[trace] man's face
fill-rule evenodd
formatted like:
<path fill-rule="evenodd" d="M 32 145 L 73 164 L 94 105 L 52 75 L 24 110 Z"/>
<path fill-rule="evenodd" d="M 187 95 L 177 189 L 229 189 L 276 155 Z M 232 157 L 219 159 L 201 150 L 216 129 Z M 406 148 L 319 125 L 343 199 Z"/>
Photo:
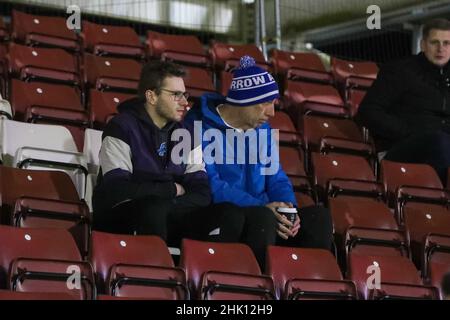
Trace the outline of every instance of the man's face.
<path fill-rule="evenodd" d="M 439 30 L 437 29 L 431 29 L 426 39 L 422 39 L 421 44 L 421 49 L 424 53 L 428 60 L 435 65 L 440 67 L 445 65 L 450 59 L 450 31 Z"/>
<path fill-rule="evenodd" d="M 267 102 L 262 103 L 252 106 L 242 107 L 242 118 L 247 128 L 244 129 L 256 128 L 260 126 L 264 123 L 268 121 L 269 118 L 274 116 L 274 104 L 275 100 Z"/>
<path fill-rule="evenodd" d="M 167 77 L 162 83 L 161 89 L 156 102 L 155 110 L 158 115 L 162 118 L 166 119 L 168 122 L 173 121 L 177 122 L 181 121 L 186 107 L 189 103 L 184 95 L 185 91 L 185 87 L 183 79 L 180 77 Z"/>

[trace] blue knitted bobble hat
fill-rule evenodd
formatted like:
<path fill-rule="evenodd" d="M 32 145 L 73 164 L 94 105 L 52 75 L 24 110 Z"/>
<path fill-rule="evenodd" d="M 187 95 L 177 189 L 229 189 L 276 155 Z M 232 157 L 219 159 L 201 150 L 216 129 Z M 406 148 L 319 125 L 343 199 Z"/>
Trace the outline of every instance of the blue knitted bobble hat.
<path fill-rule="evenodd" d="M 240 66 L 233 73 L 233 79 L 226 98 L 226 102 L 231 105 L 238 106 L 250 106 L 265 102 L 271 101 L 279 97 L 279 91 L 278 86 L 272 75 L 255 64 L 255 60 L 251 57 L 246 55 L 240 58 Z"/>

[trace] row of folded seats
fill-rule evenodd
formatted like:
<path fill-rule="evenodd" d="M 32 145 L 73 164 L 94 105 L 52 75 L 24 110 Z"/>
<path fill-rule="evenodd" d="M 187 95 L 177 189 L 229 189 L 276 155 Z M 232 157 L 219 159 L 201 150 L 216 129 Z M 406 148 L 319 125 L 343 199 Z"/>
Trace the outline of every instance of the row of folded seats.
<path fill-rule="evenodd" d="M 438 288 L 444 266 L 450 264 L 450 237 L 432 235 L 427 238 L 425 257 L 426 273 L 420 274 L 407 255 L 408 247 L 385 246 L 375 243 L 371 244 L 350 236 L 346 256 L 349 266 L 347 273 L 343 275 L 332 253 L 322 249 L 313 249 L 270 246 L 267 251 L 266 267 L 263 273 L 250 248 L 243 244 L 206 242 L 183 239 L 179 265 L 175 266 L 166 244 L 157 236 L 137 236 L 112 234 L 93 231 L 88 256 L 81 255 L 71 234 L 63 229 L 27 228 L 16 228 L 8 226 L 0 226 L 0 236 L 2 247 L 0 254 L 0 298 L 34 299 L 184 299 L 224 300 L 239 299 L 265 300 L 278 299 L 298 300 L 303 299 L 340 299 L 344 300 L 365 299 L 438 299 L 442 296 Z M 374 268 L 379 268 L 379 287 L 368 280 Z"/>

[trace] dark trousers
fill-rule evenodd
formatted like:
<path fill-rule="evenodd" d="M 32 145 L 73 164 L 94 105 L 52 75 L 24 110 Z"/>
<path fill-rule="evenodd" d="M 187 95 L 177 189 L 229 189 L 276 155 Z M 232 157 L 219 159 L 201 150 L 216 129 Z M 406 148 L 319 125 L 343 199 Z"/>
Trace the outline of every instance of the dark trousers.
<path fill-rule="evenodd" d="M 450 165 L 450 135 L 442 131 L 436 131 L 436 132 L 420 134 L 415 134 L 396 144 L 387 152 L 385 159 L 391 161 L 411 163 L 421 163 L 430 165 L 435 169 L 442 182 L 444 187 L 447 185 L 447 170 Z"/>
<path fill-rule="evenodd" d="M 136 232 L 136 234 L 158 235 L 171 246 L 179 246 L 182 238 L 189 238 L 198 240 L 218 242 L 241 242 L 247 244 L 254 252 L 259 264 L 264 268 L 267 245 L 279 245 L 331 249 L 332 243 L 332 226 L 331 217 L 327 209 L 314 206 L 299 209 L 301 220 L 301 228 L 296 237 L 284 240 L 277 236 L 277 221 L 272 211 L 265 206 L 245 207 L 240 207 L 230 203 L 224 203 L 214 204 L 204 208 L 194 209 L 177 206 L 173 201 L 156 197 L 149 197 L 124 203 L 110 210 L 94 212 L 94 229 L 105 232 L 129 234 Z M 218 233 L 210 234 L 219 227 Z"/>

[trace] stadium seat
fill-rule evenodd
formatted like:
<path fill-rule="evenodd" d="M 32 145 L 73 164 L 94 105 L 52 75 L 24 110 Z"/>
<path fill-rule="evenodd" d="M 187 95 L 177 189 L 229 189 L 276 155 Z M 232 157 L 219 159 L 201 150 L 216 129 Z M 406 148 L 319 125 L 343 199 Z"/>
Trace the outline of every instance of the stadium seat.
<path fill-rule="evenodd" d="M 0 118 L 12 119 L 13 113 L 11 106 L 11 105 L 8 100 L 4 99 L 3 98 L 1 94 L 0 95 Z"/>
<path fill-rule="evenodd" d="M 26 115 L 31 113 L 30 109 L 39 107 L 57 109 L 64 109 L 83 112 L 84 108 L 81 103 L 81 98 L 79 90 L 76 88 L 65 85 L 45 83 L 43 82 L 26 82 L 15 79 L 11 79 L 11 94 L 10 99 L 14 109 L 14 119 L 21 121 L 26 121 L 31 119 L 26 119 Z"/>
<path fill-rule="evenodd" d="M 437 288 L 429 286 L 406 284 L 401 284 L 389 283 L 381 282 L 379 289 L 375 288 L 370 290 L 368 294 L 368 300 L 432 300 L 439 300 L 439 293 Z"/>
<path fill-rule="evenodd" d="M 9 33 L 4 22 L 3 17 L 0 16 L 0 41 L 4 41 L 9 39 Z"/>
<path fill-rule="evenodd" d="M 89 54 L 85 54 L 84 59 L 85 81 L 89 88 L 94 88 L 101 91 L 118 91 L 130 93 L 136 93 L 142 65 L 135 60 L 111 57 L 102 57 Z"/>
<path fill-rule="evenodd" d="M 325 115 L 344 117 L 348 116 L 348 111 L 345 107 L 343 101 L 336 90 L 331 85 L 293 81 L 288 80 L 284 93 L 284 98 L 287 104 L 289 112 L 297 128 L 301 131 L 303 122 L 302 119 L 303 115 L 311 113 Z"/>
<path fill-rule="evenodd" d="M 395 208 L 395 212 L 399 223 L 403 224 L 403 207 L 406 203 L 411 201 L 416 202 L 425 202 L 445 205 L 448 201 L 448 195 L 446 191 L 442 189 L 442 184 L 436 172 L 431 166 L 424 164 L 401 163 L 386 160 L 382 160 L 380 173 L 382 182 L 387 193 L 389 206 Z"/>
<path fill-rule="evenodd" d="M 450 273 L 450 236 L 446 235 L 430 234 L 426 237 L 424 247 L 423 266 L 422 270 L 425 281 L 429 284 L 438 288 L 442 299 L 445 297 L 442 291 L 441 282 L 445 274 Z"/>
<path fill-rule="evenodd" d="M 330 72 L 327 72 L 321 60 L 317 54 L 304 52 L 289 52 L 276 49 L 272 51 L 271 59 L 270 59 L 274 68 L 274 72 L 284 78 L 292 80 L 298 80 L 310 82 L 316 82 L 332 84 L 334 82 Z"/>
<path fill-rule="evenodd" d="M 327 197 L 335 197 L 340 194 L 344 194 L 356 196 L 371 197 L 380 198 L 381 194 L 380 186 L 377 182 L 372 169 L 366 159 L 358 156 L 339 154 L 330 154 L 326 155 L 313 152 L 311 155 L 311 164 L 313 171 L 313 180 L 321 198 L 325 201 Z"/>
<path fill-rule="evenodd" d="M 9 67 L 9 71 L 12 76 L 25 81 L 33 81 L 38 80 L 42 81 L 63 83 L 75 86 L 81 86 L 78 62 L 76 58 L 64 50 L 56 48 L 43 48 L 31 47 L 10 43 L 8 57 Z"/>
<path fill-rule="evenodd" d="M 423 284 L 418 271 L 412 262 L 407 257 L 401 256 L 394 256 L 378 255 L 374 253 L 362 254 L 351 253 L 349 257 L 348 270 L 347 278 L 355 282 L 359 292 L 359 296 L 364 299 L 369 299 L 369 289 L 367 285 L 370 276 L 374 273 L 371 269 L 379 268 L 379 271 L 381 283 L 381 289 L 384 288 L 383 283 L 385 282 L 395 284 L 403 284 L 421 286 Z"/>
<path fill-rule="evenodd" d="M 80 48 L 79 40 L 77 34 L 66 26 L 66 18 L 53 16 L 41 16 L 29 14 L 15 10 L 12 10 L 11 37 L 15 42 L 23 43 L 28 46 L 44 46 L 61 48 L 72 51 L 79 52 Z"/>
<path fill-rule="evenodd" d="M 375 159 L 375 148 L 370 144 L 365 142 L 363 134 L 354 122 L 349 119 L 326 117 L 311 115 L 303 115 L 303 121 L 302 132 L 307 152 L 319 152 L 324 154 L 333 153 L 343 153 L 363 156 L 373 163 Z"/>
<path fill-rule="evenodd" d="M 46 199 L 26 196 L 22 196 L 16 199 L 11 215 L 10 220 L 13 226 L 25 228 L 60 228 L 69 230 L 72 234 L 83 256 L 87 255 L 89 248 L 89 243 L 92 220 L 92 217 L 85 202 L 83 201 L 70 201 Z"/>
<path fill-rule="evenodd" d="M 119 92 L 104 92 L 93 89 L 89 89 L 89 102 L 88 107 L 90 115 L 90 120 L 94 128 L 102 130 L 113 116 L 117 113 L 117 107 L 120 103 L 133 97 L 135 95 Z"/>
<path fill-rule="evenodd" d="M 84 46 L 85 50 L 95 55 L 104 56 L 108 55 L 127 57 L 140 60 L 144 58 L 144 49 L 136 32 L 130 26 L 117 26 L 97 24 L 87 21 L 83 21 Z"/>
<path fill-rule="evenodd" d="M 4 120 L 1 127 L 1 151 L 3 164 L 19 168 L 39 170 L 58 170 L 63 171 L 71 177 L 81 198 L 84 198 L 85 192 L 86 176 L 88 172 L 86 159 L 82 153 L 79 153 L 71 134 L 67 129 L 61 126 L 36 124 L 25 123 L 16 121 Z"/>
<path fill-rule="evenodd" d="M 286 174 L 290 180 L 294 189 L 294 191 L 299 192 L 306 194 L 315 199 L 316 197 L 315 193 L 312 189 L 309 179 L 306 174 L 304 168 L 304 156 L 302 150 L 298 148 L 283 146 L 282 145 L 279 149 L 280 162 L 281 166 Z"/>
<path fill-rule="evenodd" d="M 276 111 L 274 117 L 269 118 L 269 123 L 272 129 L 279 129 L 279 143 L 282 145 L 288 145 L 299 146 L 302 142 L 300 134 L 296 130 L 296 129 L 288 115 L 288 114 L 282 111 Z"/>
<path fill-rule="evenodd" d="M 348 92 L 348 96 L 346 99 L 346 103 L 347 107 L 349 110 L 351 117 L 355 117 L 358 111 L 360 105 L 364 97 L 365 97 L 366 91 L 362 90 L 354 89 L 349 89 Z"/>
<path fill-rule="evenodd" d="M 1 205 L 2 217 L 2 223 L 9 224 L 13 223 L 9 219 L 12 215 L 13 210 L 17 199 L 23 196 L 46 199 L 59 200 L 75 202 L 79 201 L 78 193 L 69 176 L 63 172 L 53 171 L 49 171 L 31 170 L 12 168 L 4 166 L 0 166 L 0 192 L 2 201 Z"/>
<path fill-rule="evenodd" d="M 261 275 L 260 269 L 251 249 L 246 244 L 236 243 L 218 243 L 197 241 L 188 239 L 183 239 L 181 252 L 180 265 L 186 272 L 189 287 L 194 298 L 206 300 L 232 300 L 237 299 L 266 300 L 275 298 L 275 291 L 273 281 L 270 277 Z"/>
<path fill-rule="evenodd" d="M 353 290 L 335 291 L 333 287 L 341 282 L 340 287 L 344 287 L 350 283 L 344 281 L 338 265 L 333 255 L 328 251 L 321 249 L 297 248 L 269 246 L 267 253 L 266 273 L 272 277 L 276 286 L 278 297 L 286 299 L 356 299 L 356 289 L 353 284 Z M 290 288 L 291 292 L 285 292 L 286 288 Z M 305 284 L 301 280 L 306 280 Z"/>
<path fill-rule="evenodd" d="M 213 83 L 211 76 L 205 69 L 194 67 L 185 67 L 186 71 L 187 71 L 187 75 L 184 80 L 185 85 L 186 89 L 190 94 L 194 98 L 198 99 L 205 93 L 216 92 Z"/>
<path fill-rule="evenodd" d="M 233 75 L 231 72 L 225 71 L 221 71 L 220 74 L 220 90 L 217 90 L 224 96 L 226 96 L 231 85 Z"/>
<path fill-rule="evenodd" d="M 168 60 L 184 64 L 196 65 L 206 67 L 209 65 L 209 60 L 203 47 L 203 46 L 197 37 L 192 35 L 178 35 L 161 33 L 153 31 L 148 31 L 146 41 L 149 57 L 152 59 Z"/>
<path fill-rule="evenodd" d="M 69 290 L 66 283 L 67 278 L 74 272 L 67 269 L 69 265 L 78 266 L 82 265 L 81 260 L 81 256 L 71 234 L 67 230 L 61 229 L 27 228 L 19 228 L 8 226 L 0 225 L 0 241 L 1 245 L 0 256 L 0 287 L 5 287 L 20 291 L 29 291 L 20 285 L 26 286 L 33 283 L 39 286 L 30 291 L 57 292 L 67 292 L 79 296 L 79 290 Z M 38 259 L 43 263 L 31 263 L 30 267 L 22 268 L 20 260 L 24 260 L 32 261 L 28 259 Z M 48 268 L 54 263 L 60 263 L 66 264 L 66 269 L 59 269 L 56 273 L 54 269 Z"/>
<path fill-rule="evenodd" d="M 262 53 L 255 44 L 245 44 L 241 45 L 224 43 L 218 42 L 213 42 L 210 46 L 210 53 L 212 61 L 214 68 L 218 71 L 229 71 L 238 66 L 241 56 L 248 55 L 254 58 L 257 65 L 264 69 L 269 70 L 269 66 L 266 61 Z"/>
<path fill-rule="evenodd" d="M 114 296 L 162 299 L 188 299 L 189 297 L 184 271 L 174 267 L 173 261 L 168 249 L 163 240 L 155 236 L 138 236 L 111 234 L 95 231 L 92 234 L 92 244 L 90 258 L 93 264 L 99 289 Z"/>
<path fill-rule="evenodd" d="M 18 258 L 11 263 L 9 280 L 11 290 L 22 292 L 36 292 L 43 291 L 47 292 L 66 293 L 73 295 L 81 300 L 94 300 L 96 295 L 96 289 L 92 267 L 89 262 L 57 260 Z M 76 274 L 79 279 L 72 280 L 70 277 Z"/>
<path fill-rule="evenodd" d="M 352 88 L 357 88 L 361 89 L 366 90 L 370 87 L 377 76 L 378 68 L 376 64 L 372 62 L 365 62 L 347 61 L 332 57 L 331 60 L 331 71 L 339 89 L 343 97 L 348 98 L 348 90 Z"/>

